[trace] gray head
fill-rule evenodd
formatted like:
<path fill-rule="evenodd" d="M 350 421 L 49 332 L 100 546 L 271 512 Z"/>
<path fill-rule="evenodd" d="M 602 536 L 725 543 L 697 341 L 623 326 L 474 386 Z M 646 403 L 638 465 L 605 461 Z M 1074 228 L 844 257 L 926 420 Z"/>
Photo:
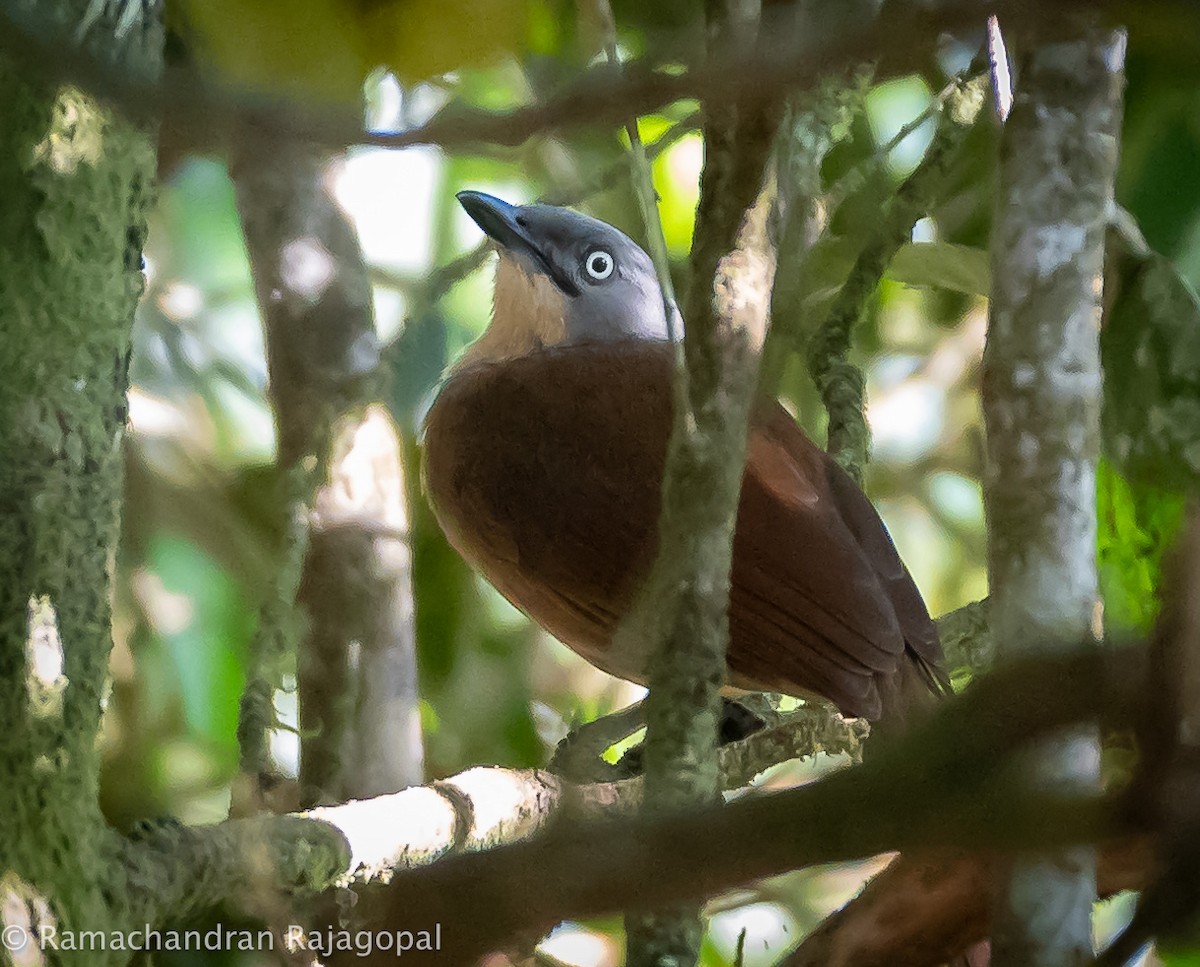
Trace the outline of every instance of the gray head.
<path fill-rule="evenodd" d="M 570 209 L 544 205 L 513 206 L 491 195 L 465 190 L 456 196 L 464 209 L 497 245 L 501 259 L 497 271 L 492 325 L 471 354 L 474 359 L 509 356 L 549 346 L 634 339 L 666 341 L 668 330 L 661 292 L 651 259 L 636 243 L 613 226 Z"/>

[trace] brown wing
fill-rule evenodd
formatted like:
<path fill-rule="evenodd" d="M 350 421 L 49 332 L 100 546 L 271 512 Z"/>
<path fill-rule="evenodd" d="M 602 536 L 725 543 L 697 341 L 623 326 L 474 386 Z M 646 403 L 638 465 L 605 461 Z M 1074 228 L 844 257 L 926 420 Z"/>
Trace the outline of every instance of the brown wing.
<path fill-rule="evenodd" d="M 759 407 L 751 426 L 735 544 L 731 596 L 730 675 L 786 692 L 785 683 L 800 684 L 832 700 L 846 712 L 875 719 L 914 663 L 929 688 L 942 689 L 936 669 L 942 658 L 935 627 L 877 512 L 855 483 L 800 430 L 788 413 L 772 401 Z"/>
<path fill-rule="evenodd" d="M 663 465 L 671 426 L 670 356 L 644 343 L 553 349 L 499 364 L 475 366 L 449 379 L 426 421 L 426 487 L 449 539 L 506 597 L 545 628 L 600 667 L 631 680 L 643 680 L 642 667 L 612 666 L 619 657 L 606 651 L 612 632 L 633 601 L 655 558 Z M 823 694 L 848 713 L 876 717 L 882 709 L 880 690 L 898 676 L 905 652 L 935 664 L 940 653 L 929 616 L 871 504 L 779 406 L 762 406 L 752 427 L 734 548 L 729 663 L 732 683 L 740 687 Z"/>

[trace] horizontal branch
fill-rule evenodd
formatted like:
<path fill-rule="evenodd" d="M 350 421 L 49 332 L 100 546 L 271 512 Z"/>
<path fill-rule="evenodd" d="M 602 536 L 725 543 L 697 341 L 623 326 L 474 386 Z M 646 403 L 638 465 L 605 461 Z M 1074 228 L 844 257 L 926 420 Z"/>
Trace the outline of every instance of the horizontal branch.
<path fill-rule="evenodd" d="M 418 869 L 453 854 L 485 851 L 524 840 L 563 817 L 586 820 L 632 814 L 641 800 L 641 778 L 571 784 L 546 771 L 476 768 L 445 780 L 388 795 L 288 816 L 262 816 L 205 827 L 165 826 L 135 845 L 125 856 L 132 880 L 145 886 L 134 899 L 135 922 L 161 922 L 196 914 L 240 891 L 281 887 L 298 894 L 316 894 L 333 885 L 389 880 L 398 872 Z M 719 763 L 724 790 L 740 788 L 772 765 L 821 751 L 859 759 L 867 729 L 864 721 L 843 719 L 822 705 L 813 705 L 788 713 L 759 733 L 721 748 Z M 943 620 L 960 621 L 979 609 L 971 604 Z"/>
<path fill-rule="evenodd" d="M 188 127 L 196 144 L 216 144 L 245 124 L 337 148 L 366 142 L 395 148 L 426 144 L 458 149 L 482 143 L 516 146 L 539 133 L 596 125 L 616 126 L 631 114 L 645 114 L 682 99 L 700 99 L 710 104 L 727 103 L 808 86 L 821 76 L 867 60 L 876 62 L 879 81 L 918 69 L 928 62 L 930 42 L 942 33 L 981 27 L 987 14 L 994 13 L 1032 30 L 1058 28 L 1064 8 L 1103 9 L 1129 23 L 1166 14 L 1195 12 L 1186 0 L 1063 0 L 1055 5 L 1033 0 L 947 0 L 934 9 L 904 5 L 886 6 L 881 17 L 835 37 L 794 38 L 786 31 L 765 31 L 764 41 L 747 53 L 714 57 L 683 72 L 658 70 L 647 60 L 630 63 L 618 78 L 606 65 L 590 70 L 546 102 L 499 113 L 450 105 L 424 124 L 396 134 L 364 134 L 356 113 L 339 107 L 303 105 L 276 97 L 218 86 L 197 76 L 193 69 L 170 68 L 158 84 L 122 74 L 95 56 L 78 49 L 35 14 L 9 4 L 0 6 L 0 48 L 44 80 L 77 85 L 134 119 L 149 120 L 170 114 L 175 124 Z"/>
<path fill-rule="evenodd" d="M 977 682 L 969 697 L 951 701 L 909 737 L 884 752 L 873 763 L 791 791 L 744 798 L 728 805 L 679 815 L 557 826 L 535 840 L 471 856 L 451 857 L 429 868 L 397 875 L 387 887 L 361 895 L 358 909 L 365 924 L 447 924 L 442 953 L 465 963 L 519 932 L 545 931 L 561 920 L 594 916 L 631 906 L 654 906 L 711 895 L 749 880 L 812 864 L 839 861 L 914 847 L 1033 849 L 1106 839 L 1129 831 L 1111 801 L 1096 796 L 1056 795 L 1020 787 L 1006 767 L 1013 752 L 1039 737 L 1081 720 L 1103 717 L 1123 726 L 1143 714 L 1146 653 L 1142 649 L 1095 650 L 1010 665 Z"/>
<path fill-rule="evenodd" d="M 314 895 L 334 885 L 362 884 L 391 878 L 396 872 L 423 867 L 450 854 L 480 851 L 521 841 L 561 819 L 590 820 L 635 812 L 642 799 L 643 779 L 572 784 L 547 771 L 479 767 L 447 779 L 385 795 L 285 816 L 260 816 L 203 827 L 164 826 L 136 843 L 125 859 L 133 881 L 146 886 L 136 901 L 135 923 L 174 920 L 198 913 L 248 889 L 247 909 L 255 909 L 254 891 L 267 888 Z M 719 757 L 722 789 L 740 789 L 773 765 L 820 751 L 859 758 L 866 723 L 831 716 L 822 706 L 805 707 L 784 716 L 782 722 L 722 748 Z"/>

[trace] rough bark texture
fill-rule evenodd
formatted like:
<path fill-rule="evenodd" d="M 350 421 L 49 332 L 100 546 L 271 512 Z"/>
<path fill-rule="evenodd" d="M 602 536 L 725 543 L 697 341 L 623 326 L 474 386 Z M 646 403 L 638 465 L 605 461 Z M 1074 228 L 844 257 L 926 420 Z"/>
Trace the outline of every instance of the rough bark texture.
<path fill-rule="evenodd" d="M 970 696 L 946 701 L 931 719 L 861 768 L 845 770 L 809 786 L 670 816 L 656 815 L 631 822 L 560 826 L 529 842 L 474 856 L 451 857 L 422 870 L 397 874 L 380 896 L 362 896 L 358 908 L 368 923 L 455 921 L 454 949 L 444 948 L 441 955 L 465 961 L 495 947 L 514 934 L 546 930 L 564 918 L 588 917 L 634 904 L 654 907 L 715 893 L 754 878 L 806 865 L 936 844 L 945 849 L 1036 849 L 1107 838 L 1123 832 L 1109 807 L 1094 798 L 1043 792 L 1012 780 L 1014 752 L 1070 724 L 1101 717 L 1109 724 L 1132 721 L 1145 708 L 1145 651 L 1087 649 L 1063 658 L 1028 660 L 995 671 L 975 685 Z M 454 912 L 472 909 L 470 919 Z"/>
<path fill-rule="evenodd" d="M 707 110 L 704 128 L 706 157 L 690 262 L 691 282 L 685 304 L 684 368 L 677 373 L 675 420 L 666 466 L 660 534 L 662 550 L 641 603 L 619 631 L 615 647 L 630 647 L 629 636 L 651 635 L 658 643 L 650 661 L 645 752 L 645 807 L 651 811 L 676 810 L 714 801 L 718 795 L 717 734 L 728 634 L 727 614 L 733 533 L 745 454 L 748 414 L 755 385 L 775 266 L 766 228 L 769 199 L 757 200 L 778 119 L 778 107 L 758 100 Z M 630 967 L 684 965 L 696 962 L 701 936 L 698 908 L 691 906 L 628 916 Z M 758 17 L 756 4 L 713 3 L 709 14 L 713 48 L 752 44 Z"/>
<path fill-rule="evenodd" d="M 55 923 L 62 929 L 110 925 L 121 902 L 111 869 L 119 841 L 106 830 L 99 809 L 97 736 L 106 689 L 110 636 L 110 579 L 118 534 L 130 335 L 135 305 L 142 290 L 141 253 L 156 164 L 151 136 L 114 117 L 77 90 L 30 83 L 6 56 L 0 56 L 0 344 L 4 349 L 0 382 L 0 777 L 0 904 L 5 924 Z M 78 27 L 83 47 L 132 76 L 152 81 L 159 67 L 161 40 L 160 13 L 155 3 L 99 4 L 76 1 L 55 8 L 56 27 Z M 123 961 L 99 953 L 89 963 Z"/>
<path fill-rule="evenodd" d="M 266 328 L 271 396 L 279 435 L 279 464 L 285 478 L 285 510 L 300 522 L 286 557 L 304 562 L 295 577 L 281 575 L 279 600 L 267 603 L 259 632 L 260 678 L 276 683 L 279 660 L 299 636 L 298 681 L 300 696 L 302 795 L 310 803 L 388 793 L 420 781 L 423 773 L 418 711 L 410 561 L 400 444 L 387 414 L 366 404 L 376 396 L 378 355 L 368 275 L 353 227 L 330 193 L 324 153 L 298 143 L 248 137 L 234 172 L 255 285 Z M 261 687 L 243 702 L 243 760 L 248 772 L 261 771 L 271 689 Z"/>
<path fill-rule="evenodd" d="M 983 401 L 988 440 L 984 487 L 989 533 L 990 612 L 994 637 L 1010 657 L 1049 642 L 1077 643 L 1091 636 L 1097 598 L 1095 465 L 1098 452 L 1101 387 L 1099 331 L 1105 226 L 1112 201 L 1121 113 L 1123 34 L 1087 34 L 1079 39 L 1036 48 L 1022 70 L 1014 108 L 1004 131 L 993 247 L 993 293 L 984 367 Z M 1064 967 L 1091 959 L 1090 911 L 1095 892 L 1095 860 L 1090 850 L 1074 850 L 1054 855 L 1018 857 L 1007 875 L 1001 873 L 993 947 L 995 964 Z M 1099 781 L 1098 741 L 1092 733 L 1075 733 L 1046 746 L 1028 765 L 1048 784 L 1087 788 Z"/>

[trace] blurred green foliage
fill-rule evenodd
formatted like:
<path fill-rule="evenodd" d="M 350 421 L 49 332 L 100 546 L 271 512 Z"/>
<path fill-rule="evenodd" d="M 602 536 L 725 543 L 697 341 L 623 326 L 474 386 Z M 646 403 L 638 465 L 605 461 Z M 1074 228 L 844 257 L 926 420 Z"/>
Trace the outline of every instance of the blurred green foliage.
<path fill-rule="evenodd" d="M 228 174 L 219 159 L 192 156 L 166 175 L 147 250 L 148 289 L 137 324 L 124 544 L 119 562 L 113 696 L 105 732 L 104 808 L 119 826 L 163 812 L 203 821 L 222 817 L 236 760 L 233 728 L 254 616 L 279 560 L 272 433 L 262 340 Z M 460 188 L 486 189 L 511 199 L 581 197 L 581 207 L 641 237 L 639 213 L 624 170 L 624 143 L 618 131 L 583 128 L 511 149 L 468 152 L 351 150 L 328 174 L 359 227 L 377 284 L 376 311 L 391 374 L 390 403 L 405 436 L 417 635 L 429 777 L 446 776 L 473 764 L 538 765 L 566 727 L 629 702 L 637 690 L 603 676 L 547 638 L 473 575 L 446 544 L 422 498 L 419 473 L 419 421 L 444 368 L 488 322 L 491 263 L 433 294 L 426 285 L 434 269 L 473 249 L 480 237 L 453 201 Z M 1120 259 L 1106 323 L 1106 458 L 1100 469 L 1100 560 L 1109 620 L 1120 629 L 1144 629 L 1155 613 L 1159 563 L 1200 465 L 1200 329 L 1192 290 L 1200 281 L 1200 66 L 1172 64 L 1131 36 L 1127 117 L 1119 194 L 1156 254 Z M 876 450 L 867 483 L 935 614 L 986 593 L 985 526 L 979 488 L 982 449 L 977 390 L 990 268 L 986 255 L 997 126 L 985 116 L 967 141 L 941 203 L 893 263 L 856 338 L 856 358 L 866 367 Z M 379 4 L 354 0 L 310 0 L 290 7 L 254 0 L 189 3 L 177 8 L 206 60 L 232 82 L 286 89 L 317 101 L 357 96 L 365 74 L 382 64 L 400 78 L 374 73 L 368 93 L 373 123 L 384 129 L 418 122 L 448 102 L 503 109 L 547 94 L 587 63 L 596 49 L 574 3 L 497 0 Z M 862 181 L 826 219 L 829 231 L 802 267 L 807 332 L 816 324 L 891 192 L 918 161 L 929 137 L 925 126 L 882 160 L 879 146 L 925 109 L 947 75 L 933 59 L 916 75 L 874 87 L 821 169 L 824 191 L 854 171 Z M 802 933 L 855 889 L 865 867 L 812 870 L 756 885 L 727 903 L 704 948 L 705 965 L 730 964 L 740 924 L 747 926 L 746 964 L 772 964 L 782 949 L 762 942 L 762 906 L 773 908 L 782 930 Z M 696 132 L 662 153 L 652 168 L 677 281 L 682 285 L 704 145 Z M 622 49 L 672 63 L 697 49 L 704 39 L 693 3 L 615 4 Z M 824 417 L 798 355 L 785 368 L 783 400 L 818 440 Z M 640 122 L 649 144 L 696 107 L 680 104 Z M 295 735 L 282 728 L 275 747 L 281 770 L 295 769 Z M 767 785 L 807 779 L 813 768 L 793 764 L 766 777 Z M 612 956 L 616 923 L 588 925 Z M 294 723 L 294 696 L 279 694 L 280 715 Z M 585 189 L 613 171 L 613 187 L 598 194 Z"/>

